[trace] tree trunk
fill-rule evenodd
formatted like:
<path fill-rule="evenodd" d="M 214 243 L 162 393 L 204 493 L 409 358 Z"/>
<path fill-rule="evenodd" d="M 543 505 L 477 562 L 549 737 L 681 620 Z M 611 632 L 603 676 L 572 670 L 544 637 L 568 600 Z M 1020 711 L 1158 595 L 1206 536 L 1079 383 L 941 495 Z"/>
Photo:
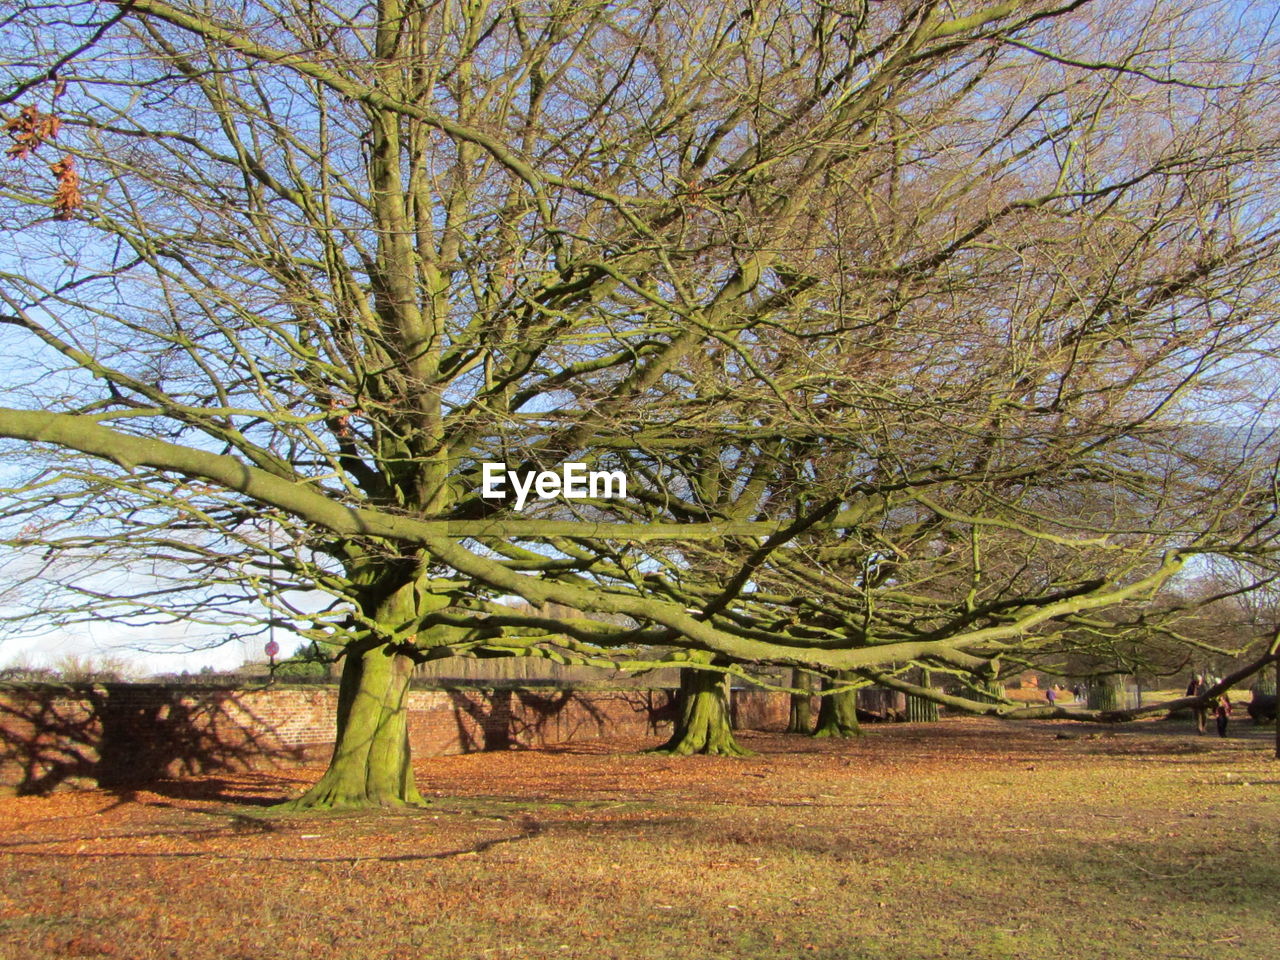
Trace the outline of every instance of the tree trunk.
<path fill-rule="evenodd" d="M 829 737 L 850 738 L 862 736 L 856 713 L 857 690 L 846 690 L 835 694 L 825 694 L 821 699 L 817 726 L 813 733 L 815 738 L 825 738 Z M 843 672 L 836 675 L 836 683 L 843 684 L 852 679 L 852 675 Z M 833 685 L 829 680 L 824 686 L 829 689 Z"/>
<path fill-rule="evenodd" d="M 811 693 L 790 693 L 790 710 L 786 733 L 810 734 L 812 727 Z M 791 687 L 808 691 L 812 689 L 812 675 L 807 671 L 794 667 L 791 672 Z"/>
<path fill-rule="evenodd" d="M 662 754 L 680 755 L 703 754 L 729 756 L 750 756 L 750 752 L 737 744 L 731 729 L 727 697 L 722 675 L 711 671 L 687 668 L 681 670 L 681 685 L 677 704 L 678 714 L 674 731 L 667 743 L 651 752 Z"/>
<path fill-rule="evenodd" d="M 357 571 L 369 590 L 363 605 L 369 620 L 377 624 L 382 643 L 352 644 L 344 655 L 337 710 L 337 737 L 329 767 L 319 781 L 299 798 L 282 805 L 283 809 L 343 809 L 377 807 L 421 806 L 423 802 L 414 782 L 408 736 L 407 696 L 414 667 L 412 659 L 394 651 L 397 644 L 412 642 L 428 645 L 427 635 L 416 632 L 421 615 L 446 605 L 448 598 L 422 590 L 414 578 L 415 562 L 402 563 L 400 567 L 370 563 Z M 441 635 L 447 628 L 435 628 L 431 631 Z"/>
<path fill-rule="evenodd" d="M 286 810 L 419 806 L 424 803 L 415 785 L 409 749 L 406 700 L 413 669 L 412 661 L 382 645 L 362 652 L 350 651 L 345 657 L 339 693 L 336 743 L 328 769 L 319 781 L 300 797 L 281 805 Z"/>

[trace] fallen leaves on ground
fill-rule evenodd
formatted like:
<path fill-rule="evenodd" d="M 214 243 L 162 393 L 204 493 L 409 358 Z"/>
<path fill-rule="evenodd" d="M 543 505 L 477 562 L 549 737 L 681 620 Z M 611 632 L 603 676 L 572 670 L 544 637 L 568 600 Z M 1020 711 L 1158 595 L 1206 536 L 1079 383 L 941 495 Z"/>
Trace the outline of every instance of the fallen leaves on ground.
<path fill-rule="evenodd" d="M 741 740 L 758 754 L 748 759 L 648 756 L 641 741 L 588 742 L 555 748 L 420 759 L 416 770 L 429 806 L 424 810 L 280 816 L 267 807 L 299 792 L 321 772 L 316 768 L 202 777 L 126 791 L 92 791 L 0 800 L 0 957 L 247 958 L 604 957 L 828 957 L 1059 956 L 1063 937 L 1099 958 L 1166 955 L 1192 921 L 1222 937 L 1221 950 L 1244 954 L 1268 936 L 1280 807 L 1280 765 L 1270 758 L 1269 731 L 1219 742 L 1173 724 L 1135 724 L 1121 729 L 967 719 L 870 728 L 860 741 L 832 741 L 747 732 Z"/>

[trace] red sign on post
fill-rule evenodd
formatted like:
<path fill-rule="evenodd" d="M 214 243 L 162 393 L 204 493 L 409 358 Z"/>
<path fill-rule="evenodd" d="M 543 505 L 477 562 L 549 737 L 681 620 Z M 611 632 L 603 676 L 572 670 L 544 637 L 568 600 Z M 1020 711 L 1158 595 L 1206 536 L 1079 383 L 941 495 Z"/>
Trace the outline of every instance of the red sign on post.
<path fill-rule="evenodd" d="M 265 651 L 269 658 L 274 659 L 279 652 L 280 648 L 278 643 L 274 640 L 269 640 L 265 645 Z"/>

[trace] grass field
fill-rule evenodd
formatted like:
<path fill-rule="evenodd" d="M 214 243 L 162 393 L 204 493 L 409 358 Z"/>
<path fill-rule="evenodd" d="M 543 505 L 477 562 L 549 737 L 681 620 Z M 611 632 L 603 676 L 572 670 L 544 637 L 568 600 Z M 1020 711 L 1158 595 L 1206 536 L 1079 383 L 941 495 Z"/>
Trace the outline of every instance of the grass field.
<path fill-rule="evenodd" d="M 86 793 L 0 800 L 0 958 L 74 957 L 365 960 L 536 958 L 1090 958 L 1260 957 L 1276 951 L 1280 874 L 1280 762 L 1273 759 L 1273 730 L 1235 723 L 1230 740 L 1196 736 L 1188 725 L 1154 722 L 1119 728 L 964 719 L 933 724 L 874 727 L 860 741 L 839 743 L 748 732 L 742 740 L 759 754 L 747 760 L 637 756 L 638 742 L 588 744 L 561 750 L 480 754 L 419 760 L 418 777 L 432 805 L 420 812 L 279 817 L 264 806 L 298 790 L 318 770 L 162 783 L 147 791 Z"/>

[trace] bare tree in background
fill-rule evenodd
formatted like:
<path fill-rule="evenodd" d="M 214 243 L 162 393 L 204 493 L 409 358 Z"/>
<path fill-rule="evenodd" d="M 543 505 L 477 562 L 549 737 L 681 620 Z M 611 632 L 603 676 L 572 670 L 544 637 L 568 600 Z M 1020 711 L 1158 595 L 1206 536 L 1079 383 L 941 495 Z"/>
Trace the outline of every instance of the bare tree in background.
<path fill-rule="evenodd" d="M 460 653 L 550 656 L 592 663 L 673 647 L 671 661 L 723 672 L 748 661 L 813 667 L 906 685 L 891 666 L 922 665 L 978 678 L 1107 607 L 1149 599 L 1197 554 L 1264 556 L 1274 547 L 1273 400 L 1261 385 L 1275 357 L 1277 47 L 1262 9 L 1221 5 L 1239 30 L 1217 31 L 1214 5 L 1116 2 L 746 4 L 385 0 L 377 5 L 133 1 L 9 5 L 2 86 L 13 144 L 0 202 L 8 247 L 0 278 L 8 362 L 0 434 L 12 438 L 6 532 L 22 574 L 60 584 L 37 604 L 50 617 L 189 618 L 250 627 L 261 611 L 343 652 L 338 739 L 330 769 L 298 806 L 417 803 L 407 745 L 404 697 L 413 660 Z M 480 496 L 483 462 L 525 473 L 571 461 L 629 477 L 627 499 L 497 501 Z M 103 563 L 127 563 L 134 580 L 103 589 Z M 298 589 L 332 598 L 320 612 L 298 605 Z M 552 602 L 581 613 L 539 615 Z"/>

